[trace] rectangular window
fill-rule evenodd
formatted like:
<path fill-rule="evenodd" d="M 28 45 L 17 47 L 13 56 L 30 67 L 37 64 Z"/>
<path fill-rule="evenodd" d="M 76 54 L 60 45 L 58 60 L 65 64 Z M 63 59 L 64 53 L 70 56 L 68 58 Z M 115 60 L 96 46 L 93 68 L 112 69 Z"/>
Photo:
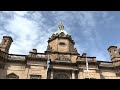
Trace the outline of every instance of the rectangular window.
<path fill-rule="evenodd" d="M 41 79 L 42 76 L 40 75 L 30 75 L 30 79 Z"/>

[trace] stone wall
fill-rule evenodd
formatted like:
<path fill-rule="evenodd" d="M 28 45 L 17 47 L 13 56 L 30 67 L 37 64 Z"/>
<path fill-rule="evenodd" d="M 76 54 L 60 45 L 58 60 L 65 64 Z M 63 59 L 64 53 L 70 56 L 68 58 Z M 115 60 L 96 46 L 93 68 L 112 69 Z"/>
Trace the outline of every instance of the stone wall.
<path fill-rule="evenodd" d="M 46 79 L 46 70 L 45 66 L 39 65 L 33 65 L 27 66 L 24 64 L 22 64 L 18 63 L 20 64 L 16 63 L 6 63 L 4 69 L 0 69 L 0 79 L 6 79 L 6 76 L 12 73 L 17 74 L 15 75 L 19 76 L 19 79 L 30 79 L 30 75 L 41 75 L 42 76 L 41 79 Z"/>

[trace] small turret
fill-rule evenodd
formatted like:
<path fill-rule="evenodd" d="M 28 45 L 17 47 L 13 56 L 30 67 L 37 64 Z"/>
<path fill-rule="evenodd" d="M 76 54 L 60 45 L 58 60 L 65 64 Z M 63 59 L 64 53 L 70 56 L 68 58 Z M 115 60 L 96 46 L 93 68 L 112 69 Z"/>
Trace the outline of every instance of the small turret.
<path fill-rule="evenodd" d="M 116 66 L 120 66 L 120 49 L 117 48 L 117 46 L 111 46 L 107 49 L 110 55 L 111 60 L 113 64 L 113 66 L 118 67 Z"/>
<path fill-rule="evenodd" d="M 12 37 L 8 36 L 3 36 L 2 42 L 0 44 L 0 50 L 4 52 L 9 53 L 9 50 L 11 45 L 13 41 Z"/>
<path fill-rule="evenodd" d="M 37 49 L 33 48 L 32 51 L 33 53 L 37 53 Z"/>
<path fill-rule="evenodd" d="M 82 57 L 86 57 L 87 55 L 88 54 L 84 53 L 83 52 Z"/>
<path fill-rule="evenodd" d="M 117 46 L 111 46 L 107 49 L 110 55 L 111 61 L 114 57 L 118 57 L 118 51 Z"/>
<path fill-rule="evenodd" d="M 33 48 L 32 51 L 29 52 L 29 56 L 33 56 L 33 57 L 37 55 L 37 49 Z"/>

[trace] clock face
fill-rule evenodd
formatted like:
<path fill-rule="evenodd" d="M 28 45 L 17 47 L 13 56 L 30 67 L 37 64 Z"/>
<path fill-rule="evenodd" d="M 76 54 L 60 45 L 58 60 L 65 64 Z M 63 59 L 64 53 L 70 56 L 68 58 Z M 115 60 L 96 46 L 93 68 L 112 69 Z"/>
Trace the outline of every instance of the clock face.
<path fill-rule="evenodd" d="M 67 45 L 63 42 L 60 42 L 59 44 L 60 46 L 64 46 Z"/>

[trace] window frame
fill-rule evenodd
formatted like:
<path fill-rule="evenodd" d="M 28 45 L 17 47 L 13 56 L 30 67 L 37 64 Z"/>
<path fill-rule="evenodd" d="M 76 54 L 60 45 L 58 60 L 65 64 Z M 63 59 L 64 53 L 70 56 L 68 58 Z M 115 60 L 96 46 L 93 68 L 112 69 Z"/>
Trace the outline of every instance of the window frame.
<path fill-rule="evenodd" d="M 64 42 L 59 42 L 59 45 L 62 46 L 66 46 L 66 43 Z"/>
<path fill-rule="evenodd" d="M 31 74 L 30 77 L 30 79 L 41 79 L 42 77 L 42 75 L 35 75 Z"/>

